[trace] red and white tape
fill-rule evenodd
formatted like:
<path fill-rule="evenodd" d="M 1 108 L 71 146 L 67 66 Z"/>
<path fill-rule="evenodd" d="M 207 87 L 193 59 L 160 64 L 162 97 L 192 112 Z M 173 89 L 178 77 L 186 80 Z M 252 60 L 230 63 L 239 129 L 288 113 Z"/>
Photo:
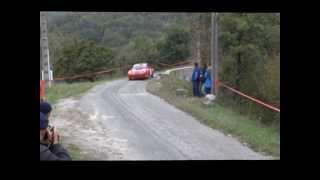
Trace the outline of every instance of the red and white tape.
<path fill-rule="evenodd" d="M 221 86 L 226 88 L 235 93 L 241 96 L 251 100 L 257 103 L 258 104 L 263 106 L 274 111 L 279 112 L 280 112 L 280 109 L 264 102 L 260 100 L 258 100 L 258 99 L 245 94 L 231 87 L 226 85 L 223 83 L 219 81 L 217 81 L 216 84 L 217 86 Z"/>

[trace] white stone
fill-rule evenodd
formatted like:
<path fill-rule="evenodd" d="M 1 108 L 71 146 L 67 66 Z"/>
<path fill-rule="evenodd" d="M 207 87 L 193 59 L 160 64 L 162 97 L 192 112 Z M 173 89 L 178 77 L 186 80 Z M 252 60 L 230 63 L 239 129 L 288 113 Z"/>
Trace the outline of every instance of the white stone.
<path fill-rule="evenodd" d="M 216 97 L 215 95 L 211 94 L 207 94 L 205 97 L 206 99 L 210 101 L 214 101 Z"/>

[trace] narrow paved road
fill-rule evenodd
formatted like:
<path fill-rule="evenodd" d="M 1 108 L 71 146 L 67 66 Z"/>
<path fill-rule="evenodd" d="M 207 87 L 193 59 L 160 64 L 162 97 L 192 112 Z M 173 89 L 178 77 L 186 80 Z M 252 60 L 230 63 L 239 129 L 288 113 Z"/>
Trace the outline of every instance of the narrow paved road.
<path fill-rule="evenodd" d="M 121 79 L 97 86 L 79 100 L 79 107 L 84 110 L 90 115 L 91 120 L 98 120 L 100 125 L 109 130 L 108 135 L 120 142 L 119 152 L 121 151 L 123 159 L 130 160 L 204 160 L 227 159 L 265 159 L 266 157 L 255 152 L 242 144 L 232 137 L 229 137 L 200 123 L 191 116 L 179 110 L 157 97 L 146 92 L 145 88 L 147 81 L 129 81 L 125 79 Z M 114 159 L 110 157 L 107 159 Z"/>

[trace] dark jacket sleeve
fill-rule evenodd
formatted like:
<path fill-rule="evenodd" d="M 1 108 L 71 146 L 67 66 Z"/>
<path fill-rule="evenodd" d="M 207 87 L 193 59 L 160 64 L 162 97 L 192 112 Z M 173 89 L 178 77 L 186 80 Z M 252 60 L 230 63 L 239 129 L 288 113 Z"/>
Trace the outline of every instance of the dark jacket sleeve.
<path fill-rule="evenodd" d="M 47 160 L 51 161 L 58 160 L 71 160 L 71 158 L 66 150 L 59 144 L 54 144 L 49 148 L 43 145 L 40 145 L 40 160 Z"/>

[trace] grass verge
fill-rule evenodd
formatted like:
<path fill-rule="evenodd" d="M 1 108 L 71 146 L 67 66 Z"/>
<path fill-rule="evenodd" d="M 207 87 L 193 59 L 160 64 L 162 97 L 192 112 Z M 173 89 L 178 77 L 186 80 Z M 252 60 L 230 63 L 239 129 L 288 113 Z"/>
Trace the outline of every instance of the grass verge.
<path fill-rule="evenodd" d="M 78 96 L 86 92 L 93 87 L 100 84 L 111 80 L 117 79 L 120 77 L 116 77 L 114 78 L 104 79 L 93 82 L 82 82 L 64 83 L 59 83 L 53 84 L 50 88 L 46 88 L 45 93 L 46 100 L 51 103 L 54 104 L 60 99 L 65 98 L 72 96 Z"/>
<path fill-rule="evenodd" d="M 223 106 L 218 103 L 213 104 L 208 106 L 203 104 L 201 98 L 195 98 L 191 96 L 191 84 L 184 80 L 177 78 L 173 73 L 158 80 L 154 79 L 147 83 L 147 91 L 162 98 L 179 109 L 180 109 L 190 114 L 203 123 L 214 129 L 218 129 L 227 134 L 230 134 L 240 140 L 240 142 L 244 143 L 254 150 L 272 156 L 276 158 L 280 158 L 280 133 L 278 129 L 270 126 L 265 125 L 256 120 L 240 114 L 229 108 Z M 187 90 L 187 97 L 184 98 L 176 95 L 176 89 L 183 88 Z"/>

